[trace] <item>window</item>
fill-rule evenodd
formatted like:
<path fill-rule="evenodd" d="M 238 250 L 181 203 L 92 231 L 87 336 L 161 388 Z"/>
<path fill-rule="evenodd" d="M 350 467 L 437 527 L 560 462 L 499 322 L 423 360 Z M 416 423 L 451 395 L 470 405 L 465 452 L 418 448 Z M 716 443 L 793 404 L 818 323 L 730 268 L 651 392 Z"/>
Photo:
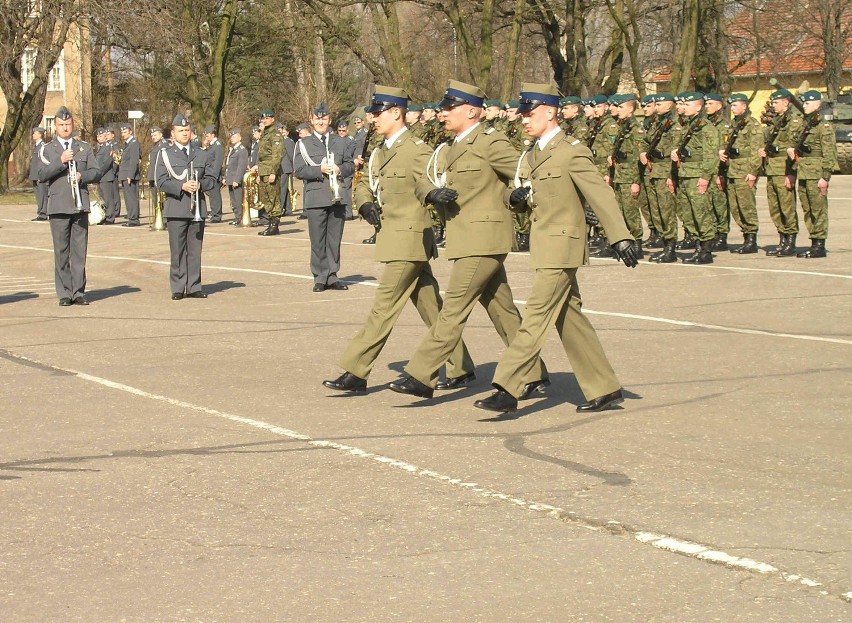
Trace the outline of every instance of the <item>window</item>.
<path fill-rule="evenodd" d="M 55 117 L 51 116 L 44 117 L 44 127 L 46 131 L 45 141 L 49 142 L 55 134 Z"/>
<path fill-rule="evenodd" d="M 47 77 L 47 89 L 50 91 L 65 91 L 64 51 L 63 50 Z M 22 82 L 25 89 L 29 88 L 35 74 L 36 50 L 29 48 L 24 51 L 22 58 Z"/>
<path fill-rule="evenodd" d="M 34 75 L 34 68 L 36 55 L 34 50 L 28 47 L 24 52 L 22 58 L 22 82 L 25 90 L 27 89 L 31 83 Z"/>

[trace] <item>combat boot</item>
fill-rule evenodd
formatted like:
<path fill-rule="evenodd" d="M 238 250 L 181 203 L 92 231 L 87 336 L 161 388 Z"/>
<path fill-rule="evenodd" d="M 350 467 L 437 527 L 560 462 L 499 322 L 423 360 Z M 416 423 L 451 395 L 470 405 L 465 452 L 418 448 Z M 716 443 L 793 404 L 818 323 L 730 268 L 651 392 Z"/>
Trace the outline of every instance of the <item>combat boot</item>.
<path fill-rule="evenodd" d="M 676 243 L 675 248 L 678 250 L 686 250 L 696 248 L 698 241 L 692 236 L 690 232 L 685 231 L 684 238 L 680 241 Z"/>
<path fill-rule="evenodd" d="M 675 245 L 676 241 L 673 239 L 664 240 L 664 245 L 663 250 L 651 256 L 649 260 L 658 263 L 671 263 L 676 262 L 677 258 L 675 251 Z"/>
<path fill-rule="evenodd" d="M 529 241 L 530 243 L 530 235 L 525 233 L 519 233 L 517 237 L 517 241 L 518 251 L 523 252 L 528 252 L 530 249 Z"/>
<path fill-rule="evenodd" d="M 656 229 L 652 228 L 651 227 L 648 239 L 643 242 L 644 247 L 648 249 L 657 248 L 663 248 L 663 240 L 659 233 L 658 233 Z"/>
<path fill-rule="evenodd" d="M 729 249 L 727 241 L 727 235 L 722 233 L 718 233 L 712 242 L 711 249 L 713 251 L 725 251 Z"/>
<path fill-rule="evenodd" d="M 732 249 L 730 253 L 743 254 L 750 254 L 757 253 L 758 249 L 756 241 L 756 233 L 744 233 L 744 244 L 740 247 L 736 249 Z"/>
<path fill-rule="evenodd" d="M 796 234 L 789 234 L 785 245 L 782 245 L 777 254 L 778 257 L 790 257 L 796 255 Z"/>
<path fill-rule="evenodd" d="M 779 234 L 779 242 L 778 246 L 774 249 L 766 251 L 766 256 L 778 256 L 781 250 L 785 246 L 787 239 L 787 234 Z"/>
<path fill-rule="evenodd" d="M 608 240 L 605 238 L 603 238 L 601 244 L 598 249 L 590 253 L 590 257 L 603 258 L 616 257 L 615 252 L 609 244 Z"/>
<path fill-rule="evenodd" d="M 266 229 L 257 234 L 261 236 L 266 236 L 279 235 L 279 218 L 271 218 L 268 225 Z"/>
<path fill-rule="evenodd" d="M 263 226 L 269 226 L 270 220 L 266 211 L 265 208 L 261 208 L 258 212 L 257 224 Z"/>
<path fill-rule="evenodd" d="M 811 248 L 801 253 L 797 254 L 797 257 L 802 258 L 825 258 L 827 253 L 825 246 L 825 239 L 812 239 L 812 244 Z"/>
<path fill-rule="evenodd" d="M 366 239 L 362 240 L 362 244 L 376 244 L 376 238 L 377 232 L 373 232 L 375 233 L 370 237 Z"/>

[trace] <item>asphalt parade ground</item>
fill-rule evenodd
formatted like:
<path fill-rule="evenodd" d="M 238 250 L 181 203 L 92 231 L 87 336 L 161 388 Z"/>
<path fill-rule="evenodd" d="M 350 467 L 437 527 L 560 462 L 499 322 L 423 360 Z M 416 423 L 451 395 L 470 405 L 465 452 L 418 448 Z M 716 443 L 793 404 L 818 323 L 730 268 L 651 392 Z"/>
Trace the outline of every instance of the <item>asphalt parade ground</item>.
<path fill-rule="evenodd" d="M 381 266 L 361 240 L 372 232 L 364 222 L 346 223 L 341 274 L 349 291 L 312 293 L 306 221 L 283 219 L 281 236 L 268 238 L 224 224 L 207 226 L 203 254 L 206 300 L 169 300 L 167 235 L 145 228 L 91 227 L 88 259 L 88 306 L 58 307 L 54 289 L 51 239 L 47 223 L 33 222 L 34 205 L 0 206 L 0 622 L 91 622 L 444 621 L 463 622 L 848 622 L 852 616 L 852 178 L 837 177 L 831 182 L 829 256 L 815 260 L 718 253 L 710 266 L 642 264 L 632 271 L 610 259 L 594 260 L 578 274 L 584 303 L 628 396 L 622 407 L 593 415 L 574 412 L 583 399 L 554 331 L 543 351 L 554 382 L 545 396 L 521 403 L 520 411 L 500 418 L 472 406 L 491 392 L 490 380 L 504 347 L 481 307 L 473 312 L 464 335 L 477 366 L 474 386 L 421 402 L 388 390 L 426 331 L 412 306 L 405 310 L 371 376 L 367 395 L 339 396 L 320 384 L 339 375 L 338 358 L 369 312 Z M 533 282 L 527 254 L 512 253 L 505 264 L 520 305 Z M 760 184 L 761 247 L 777 243 Z M 449 262 L 432 262 L 439 283 L 448 283 Z"/>

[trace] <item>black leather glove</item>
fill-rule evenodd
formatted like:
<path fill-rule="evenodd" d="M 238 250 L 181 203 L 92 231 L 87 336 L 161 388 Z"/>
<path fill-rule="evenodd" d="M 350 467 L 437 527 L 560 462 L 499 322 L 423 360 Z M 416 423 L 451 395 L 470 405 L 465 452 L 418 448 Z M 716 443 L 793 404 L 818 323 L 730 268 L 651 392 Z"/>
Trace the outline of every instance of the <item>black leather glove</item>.
<path fill-rule="evenodd" d="M 513 190 L 510 195 L 509 202 L 512 207 L 517 208 L 525 205 L 530 193 L 530 188 L 522 186 Z"/>
<path fill-rule="evenodd" d="M 358 209 L 358 214 L 378 231 L 381 227 L 381 222 L 379 208 L 377 204 L 370 202 L 363 203 Z"/>
<path fill-rule="evenodd" d="M 599 225 L 600 221 L 594 212 L 590 208 L 586 207 L 584 210 L 585 220 L 586 224 L 593 227 Z"/>
<path fill-rule="evenodd" d="M 436 204 L 440 203 L 445 204 L 454 201 L 458 198 L 458 192 L 455 190 L 447 188 L 438 188 L 430 191 L 426 197 L 426 203 L 432 204 Z"/>
<path fill-rule="evenodd" d="M 637 267 L 639 258 L 637 254 L 635 245 L 633 240 L 626 239 L 616 242 L 612 246 L 617 258 L 625 264 L 625 266 L 632 268 Z"/>

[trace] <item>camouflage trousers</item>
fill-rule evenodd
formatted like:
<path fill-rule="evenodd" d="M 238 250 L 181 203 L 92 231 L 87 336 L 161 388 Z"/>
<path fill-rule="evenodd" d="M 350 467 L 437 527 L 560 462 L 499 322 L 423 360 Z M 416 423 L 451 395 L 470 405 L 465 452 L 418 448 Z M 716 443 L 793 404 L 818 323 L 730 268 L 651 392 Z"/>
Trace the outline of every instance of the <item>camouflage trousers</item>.
<path fill-rule="evenodd" d="M 718 188 L 716 181 L 718 176 L 714 176 L 711 180 L 707 193 L 709 196 L 711 209 L 716 226 L 716 233 L 726 235 L 730 232 L 730 218 L 731 218 L 728 200 L 726 192 Z"/>
<path fill-rule="evenodd" d="M 677 210 L 684 225 L 684 229 L 697 239 L 701 241 L 708 241 L 714 239 L 716 234 L 716 225 L 710 203 L 709 188 L 704 194 L 700 193 L 697 187 L 698 178 L 683 178 L 678 181 L 676 193 Z"/>
<path fill-rule="evenodd" d="M 642 218 L 649 228 L 654 228 L 651 218 L 650 213 L 649 199 L 648 198 L 646 188 L 646 182 L 643 180 L 640 184 L 640 193 L 638 199 L 637 199 Z"/>
<path fill-rule="evenodd" d="M 799 200 L 802 208 L 805 225 L 809 233 L 810 240 L 826 240 L 828 231 L 828 206 L 827 195 L 822 195 L 818 187 L 818 179 L 812 179 L 804 180 L 800 179 L 798 185 Z"/>
<path fill-rule="evenodd" d="M 665 178 L 650 178 L 646 184 L 646 188 L 652 225 L 664 240 L 677 240 L 677 220 L 675 214 L 675 198 L 667 187 Z"/>
<path fill-rule="evenodd" d="M 797 234 L 799 229 L 798 218 L 796 211 L 796 199 L 794 191 L 785 187 L 785 176 L 767 176 L 767 197 L 770 216 L 779 234 Z"/>
<path fill-rule="evenodd" d="M 275 182 L 270 183 L 266 180 L 266 176 L 258 177 L 258 196 L 260 204 L 259 208 L 265 209 L 269 218 L 280 218 L 282 214 L 282 209 L 280 199 L 281 190 L 280 189 L 280 178 L 276 175 Z"/>
<path fill-rule="evenodd" d="M 751 188 L 745 178 L 732 178 L 728 177 L 726 191 L 731 214 L 743 234 L 758 233 L 759 221 L 756 206 L 756 186 Z"/>
<path fill-rule="evenodd" d="M 530 234 L 531 223 L 528 210 L 520 213 L 516 212 L 513 213 L 514 227 L 517 234 Z"/>
<path fill-rule="evenodd" d="M 624 184 L 615 184 L 614 188 L 617 201 L 626 225 L 632 237 L 636 240 L 642 240 L 643 231 L 641 217 L 639 197 L 633 198 L 631 194 L 631 183 Z"/>

